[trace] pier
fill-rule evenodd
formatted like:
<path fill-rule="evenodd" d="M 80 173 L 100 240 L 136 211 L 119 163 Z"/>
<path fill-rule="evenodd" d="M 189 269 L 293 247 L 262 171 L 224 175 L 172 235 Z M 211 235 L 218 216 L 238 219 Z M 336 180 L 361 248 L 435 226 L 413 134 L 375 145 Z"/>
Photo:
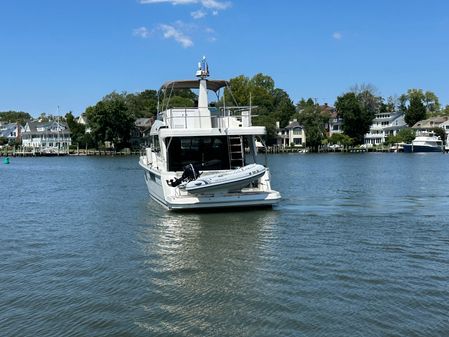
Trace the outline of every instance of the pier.
<path fill-rule="evenodd" d="M 0 157 L 45 157 L 72 156 L 115 156 L 138 155 L 140 151 L 130 151 L 132 150 L 125 151 L 103 150 L 83 150 L 73 150 L 50 153 L 42 151 L 16 151 L 12 150 L 4 151 L 0 151 Z"/>

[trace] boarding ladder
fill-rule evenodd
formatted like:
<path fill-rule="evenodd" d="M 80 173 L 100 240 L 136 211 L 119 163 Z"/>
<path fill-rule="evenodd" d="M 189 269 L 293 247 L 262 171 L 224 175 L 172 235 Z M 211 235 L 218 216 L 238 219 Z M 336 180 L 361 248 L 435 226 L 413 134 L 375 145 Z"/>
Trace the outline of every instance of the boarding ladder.
<path fill-rule="evenodd" d="M 230 165 L 231 169 L 236 168 L 243 167 L 244 165 L 244 150 L 243 146 L 242 137 L 240 136 L 228 136 L 228 141 L 229 155 Z"/>

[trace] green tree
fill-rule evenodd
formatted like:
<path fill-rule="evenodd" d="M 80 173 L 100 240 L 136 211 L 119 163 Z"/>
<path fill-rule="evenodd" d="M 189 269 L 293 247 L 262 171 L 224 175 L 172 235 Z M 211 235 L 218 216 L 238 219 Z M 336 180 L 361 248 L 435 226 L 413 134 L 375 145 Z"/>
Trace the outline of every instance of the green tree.
<path fill-rule="evenodd" d="M 164 110 L 168 108 L 178 107 L 179 108 L 189 107 L 193 107 L 197 106 L 197 95 L 189 89 L 176 89 L 172 91 L 167 93 L 166 93 L 165 97 L 162 98 L 161 103 L 161 108 Z"/>
<path fill-rule="evenodd" d="M 7 111 L 3 112 L 0 112 L 0 121 L 12 123 L 18 123 L 22 125 L 23 125 L 28 121 L 32 119 L 31 115 L 28 113 L 20 111 Z"/>
<path fill-rule="evenodd" d="M 426 107 L 427 112 L 428 112 L 432 115 L 436 114 L 441 111 L 440 110 L 441 106 L 440 105 L 439 100 L 435 93 L 434 93 L 430 91 L 426 91 L 424 94 L 424 103 Z"/>
<path fill-rule="evenodd" d="M 393 135 L 387 136 L 385 143 L 388 145 L 390 145 L 398 143 L 410 143 L 414 140 L 415 136 L 415 132 L 416 131 L 411 128 L 407 128 L 400 130 L 394 137 Z"/>
<path fill-rule="evenodd" d="M 128 146 L 132 127 L 135 119 L 133 115 L 130 113 L 126 104 L 125 94 L 120 94 L 113 92 L 105 97 L 94 106 L 86 109 L 86 114 L 93 139 L 97 145 L 104 144 L 105 141 L 113 142 L 114 146 L 118 149 Z"/>
<path fill-rule="evenodd" d="M 358 94 L 350 92 L 338 97 L 335 105 L 339 116 L 343 118 L 343 123 L 342 128 L 345 134 L 354 139 L 355 144 L 362 144 L 364 139 L 364 135 L 368 132 L 374 118 L 376 112 L 380 110 L 379 98 L 376 98 L 372 93 L 365 91 Z"/>
<path fill-rule="evenodd" d="M 276 121 L 280 121 L 280 127 L 284 127 L 287 126 L 292 117 L 296 112 L 295 106 L 287 93 L 283 90 L 278 88 L 273 91 L 273 98 L 274 114 Z"/>
<path fill-rule="evenodd" d="M 442 110 L 442 114 L 446 116 L 448 116 L 449 114 L 449 105 L 446 105 L 444 109 Z"/>
<path fill-rule="evenodd" d="M 65 116 L 66 121 L 71 133 L 71 137 L 72 143 L 73 145 L 77 145 L 82 148 L 86 147 L 85 130 L 85 125 L 81 124 L 78 123 L 72 113 L 73 112 L 68 112 Z"/>
<path fill-rule="evenodd" d="M 146 90 L 136 94 L 126 94 L 126 104 L 128 108 L 129 113 L 137 118 L 150 117 L 155 116 L 157 112 L 157 103 L 158 99 L 156 90 Z"/>
<path fill-rule="evenodd" d="M 413 126 L 417 122 L 424 119 L 429 115 L 436 115 L 440 113 L 441 109 L 438 97 L 433 92 L 429 91 L 424 92 L 422 89 L 409 89 L 406 94 L 401 95 L 399 99 L 400 104 L 399 105 L 400 110 L 405 113 L 405 121 L 409 126 Z"/>
<path fill-rule="evenodd" d="M 436 137 L 437 136 L 442 140 L 444 145 L 446 144 L 446 133 L 444 129 L 440 127 L 436 127 L 431 130 L 435 133 Z"/>
<path fill-rule="evenodd" d="M 236 105 L 243 106 L 252 105 L 256 115 L 253 119 L 253 125 L 265 126 L 267 130 L 266 143 L 270 145 L 276 141 L 276 122 L 279 121 L 281 127 L 285 127 L 296 112 L 295 107 L 289 96 L 284 90 L 275 87 L 275 82 L 270 76 L 260 73 L 251 78 L 241 75 L 230 80 L 230 88 L 225 88 L 224 95 L 227 107 Z M 223 97 L 219 104 L 223 105 Z"/>
<path fill-rule="evenodd" d="M 423 103 L 421 98 L 417 95 L 412 95 L 409 99 L 410 103 L 408 107 L 406 107 L 404 118 L 405 121 L 410 127 L 417 123 L 417 122 L 422 120 L 426 118 L 426 109 Z"/>
<path fill-rule="evenodd" d="M 347 135 L 340 133 L 335 133 L 328 139 L 328 143 L 338 145 L 340 145 L 346 148 L 347 147 L 351 146 L 354 142 L 352 138 Z"/>
<path fill-rule="evenodd" d="M 322 110 L 319 105 L 308 105 L 298 113 L 298 122 L 303 125 L 306 137 L 306 146 L 309 147 L 312 152 L 317 152 L 319 147 L 322 143 L 325 138 L 325 123 L 329 121 L 330 116 L 327 112 Z"/>

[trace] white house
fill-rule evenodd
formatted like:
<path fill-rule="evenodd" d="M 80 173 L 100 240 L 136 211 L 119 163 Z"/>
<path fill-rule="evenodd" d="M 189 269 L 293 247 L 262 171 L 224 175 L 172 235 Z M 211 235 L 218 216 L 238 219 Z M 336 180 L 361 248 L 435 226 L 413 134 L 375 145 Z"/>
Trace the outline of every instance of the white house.
<path fill-rule="evenodd" d="M 21 136 L 24 130 L 23 126 L 22 126 L 18 123 L 5 123 L 7 124 L 2 124 L 0 127 L 0 137 L 8 138 L 8 142 L 12 142 L 21 139 Z"/>
<path fill-rule="evenodd" d="M 79 124 L 85 125 L 86 129 L 85 128 L 85 133 L 91 133 L 91 129 L 92 128 L 88 127 L 88 120 L 85 114 L 83 113 L 78 117 L 77 122 Z"/>
<path fill-rule="evenodd" d="M 68 149 L 71 144 L 70 130 L 67 124 L 63 122 L 54 121 L 46 122 L 39 122 L 34 121 L 30 122 L 27 122 L 22 133 L 22 147 L 44 150 Z"/>
<path fill-rule="evenodd" d="M 277 142 L 279 146 L 286 147 L 290 146 L 301 147 L 306 143 L 306 138 L 304 129 L 295 119 L 289 123 L 289 125 L 284 128 L 279 128 L 279 122 L 277 122 L 278 135 Z"/>
<path fill-rule="evenodd" d="M 407 127 L 407 125 L 404 120 L 404 112 L 383 112 L 376 114 L 369 131 L 364 138 L 365 139 L 364 143 L 368 145 L 376 145 L 384 143 L 387 137 L 391 135 L 393 136 L 397 134 L 400 130 Z"/>
<path fill-rule="evenodd" d="M 446 145 L 449 144 L 449 119 L 439 125 L 439 127 L 444 129 L 446 134 Z"/>

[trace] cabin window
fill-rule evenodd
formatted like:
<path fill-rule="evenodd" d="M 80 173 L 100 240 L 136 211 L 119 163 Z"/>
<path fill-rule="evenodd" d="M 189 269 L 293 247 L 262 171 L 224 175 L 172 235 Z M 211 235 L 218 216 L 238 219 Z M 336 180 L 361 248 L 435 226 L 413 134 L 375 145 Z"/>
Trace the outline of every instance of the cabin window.
<path fill-rule="evenodd" d="M 154 152 L 158 152 L 160 151 L 160 147 L 159 138 L 158 136 L 152 136 L 151 139 L 151 147 Z"/>
<path fill-rule="evenodd" d="M 182 171 L 185 166 L 189 164 L 199 165 L 200 171 L 229 169 L 230 167 L 229 163 L 228 144 L 226 136 L 205 136 L 201 137 L 175 137 L 166 139 L 166 144 L 168 148 L 168 171 Z"/>

